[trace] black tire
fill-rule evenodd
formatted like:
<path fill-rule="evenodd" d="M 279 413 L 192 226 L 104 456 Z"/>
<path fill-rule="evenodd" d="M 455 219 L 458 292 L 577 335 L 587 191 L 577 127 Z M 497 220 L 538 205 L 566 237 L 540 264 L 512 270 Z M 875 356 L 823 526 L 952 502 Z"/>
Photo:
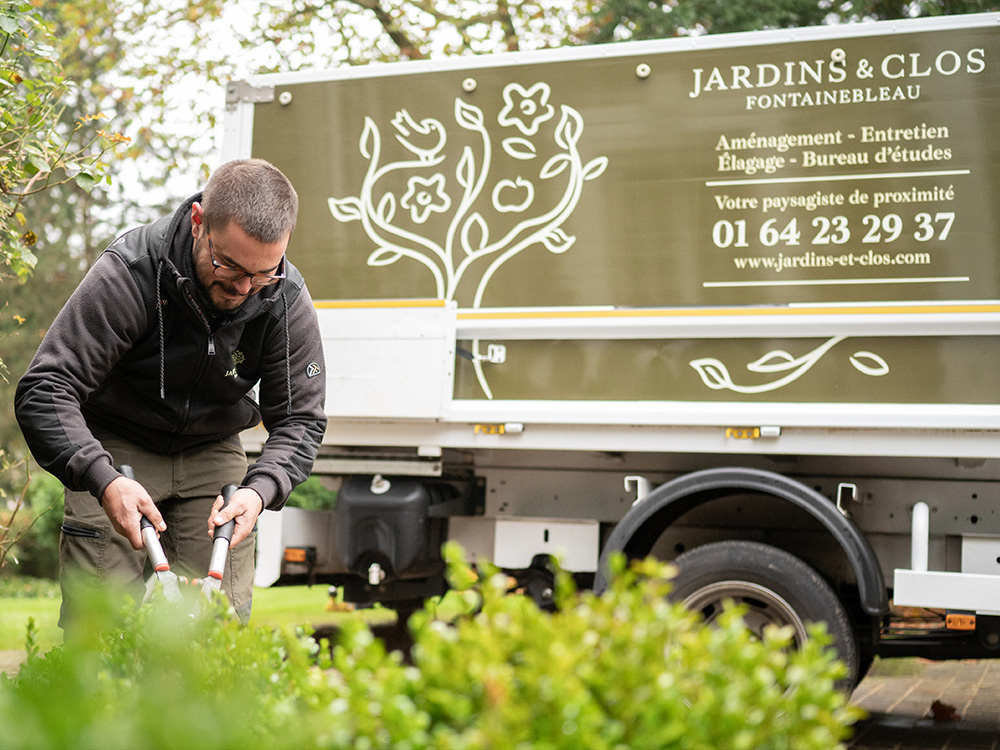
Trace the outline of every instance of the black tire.
<path fill-rule="evenodd" d="M 749 628 L 759 635 L 767 624 L 793 627 L 795 644 L 800 646 L 807 636 L 805 625 L 815 622 L 825 622 L 841 661 L 847 666 L 848 674 L 837 686 L 846 691 L 852 690 L 858 679 L 860 656 L 856 637 L 846 610 L 833 590 L 817 572 L 800 559 L 780 549 L 764 544 L 745 541 L 722 541 L 695 548 L 677 557 L 673 562 L 678 568 L 671 597 L 702 613 L 708 623 L 721 614 L 723 602 L 729 599 L 748 608 L 744 618 Z"/>

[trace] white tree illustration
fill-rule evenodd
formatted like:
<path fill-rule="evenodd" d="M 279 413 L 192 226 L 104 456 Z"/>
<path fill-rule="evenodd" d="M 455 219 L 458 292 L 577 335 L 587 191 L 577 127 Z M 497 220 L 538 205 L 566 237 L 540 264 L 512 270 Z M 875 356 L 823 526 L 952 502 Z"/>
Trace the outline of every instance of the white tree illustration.
<path fill-rule="evenodd" d="M 448 130 L 440 119 L 429 117 L 417 120 L 406 110 L 398 111 L 392 121 L 396 139 L 413 157 L 382 163 L 383 144 L 381 131 L 373 119 L 366 116 L 359 151 L 369 163 L 358 195 L 328 199 L 332 216 L 341 222 L 359 221 L 375 246 L 367 261 L 369 266 L 388 266 L 408 257 L 430 271 L 438 299 L 454 300 L 459 285 L 478 260 L 486 263 L 476 284 L 471 306 L 481 307 L 488 285 L 499 268 L 527 248 L 539 245 L 553 253 L 566 253 L 577 239 L 562 228 L 579 203 L 584 182 L 598 178 L 609 165 L 606 155 L 584 162 L 578 147 L 584 130 L 584 120 L 575 108 L 561 104 L 552 142 L 539 143 L 543 125 L 556 117 L 556 107 L 550 103 L 551 87 L 540 81 L 527 88 L 512 82 L 502 89 L 503 104 L 494 127 L 488 124 L 482 109 L 456 97 L 452 114 L 456 126 L 475 135 L 473 145 L 462 146 L 451 182 L 441 167 L 447 159 Z M 495 136 L 504 152 L 524 168 L 514 177 L 493 178 Z M 538 185 L 559 178 L 561 189 L 553 205 L 536 209 Z M 476 206 L 488 205 L 496 215 L 513 217 L 497 232 Z M 475 340 L 473 355 L 478 381 L 489 399 L 491 395 Z M 405 175 L 406 190 L 399 198 L 387 184 L 398 184 Z M 448 220 L 433 233 L 430 219 L 436 213 Z"/>

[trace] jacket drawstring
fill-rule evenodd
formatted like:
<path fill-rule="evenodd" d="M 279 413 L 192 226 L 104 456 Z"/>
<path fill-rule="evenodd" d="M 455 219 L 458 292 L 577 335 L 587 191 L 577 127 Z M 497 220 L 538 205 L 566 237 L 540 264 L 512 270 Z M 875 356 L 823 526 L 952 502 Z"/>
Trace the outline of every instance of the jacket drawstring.
<path fill-rule="evenodd" d="M 290 343 L 288 318 L 289 314 L 287 298 L 282 284 L 281 295 L 284 308 L 283 322 L 284 326 L 285 362 L 286 387 L 287 397 L 286 414 L 290 416 L 292 413 L 292 393 L 290 379 Z"/>
<path fill-rule="evenodd" d="M 160 394 L 161 400 L 165 400 L 165 332 L 163 316 L 163 308 L 165 304 L 165 300 L 161 298 L 160 292 L 163 266 L 162 258 L 157 265 L 156 295 L 159 333 L 159 376 Z"/>

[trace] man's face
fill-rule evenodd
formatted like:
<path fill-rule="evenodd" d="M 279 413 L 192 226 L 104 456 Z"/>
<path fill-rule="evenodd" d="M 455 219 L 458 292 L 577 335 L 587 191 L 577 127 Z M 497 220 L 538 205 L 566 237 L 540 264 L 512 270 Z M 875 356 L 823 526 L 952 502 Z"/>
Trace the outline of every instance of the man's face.
<path fill-rule="evenodd" d="M 220 227 L 207 227 L 200 204 L 194 202 L 192 211 L 193 259 L 197 279 L 214 308 L 221 313 L 232 313 L 239 309 L 249 298 L 265 287 L 253 284 L 249 275 L 236 279 L 221 278 L 216 273 L 215 263 L 230 269 L 259 277 L 278 274 L 283 270 L 283 259 L 288 243 L 288 236 L 276 244 L 263 243 L 249 236 L 233 222 Z"/>

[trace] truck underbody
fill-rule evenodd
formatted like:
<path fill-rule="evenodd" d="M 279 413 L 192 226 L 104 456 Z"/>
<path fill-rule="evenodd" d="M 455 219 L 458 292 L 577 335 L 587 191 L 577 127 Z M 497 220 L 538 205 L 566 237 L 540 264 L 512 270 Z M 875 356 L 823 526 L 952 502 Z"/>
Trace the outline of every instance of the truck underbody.
<path fill-rule="evenodd" d="M 622 551 L 631 556 L 649 555 L 674 561 L 692 550 L 717 548 L 707 568 L 703 559 L 696 568 L 712 582 L 684 596 L 710 619 L 728 598 L 750 609 L 758 625 L 793 624 L 804 632 L 804 614 L 787 601 L 795 592 L 826 585 L 841 605 L 857 647 L 852 658 L 860 671 L 875 657 L 919 656 L 935 659 L 995 657 L 1000 654 L 1000 615 L 981 604 L 991 598 L 988 585 L 1000 581 L 1000 481 L 996 460 L 937 458 L 523 450 L 446 450 L 429 457 L 407 447 L 357 446 L 348 449 L 325 447 L 317 465 L 326 486 L 340 491 L 337 509 L 329 511 L 286 510 L 262 518 L 258 583 L 321 583 L 341 587 L 346 600 L 365 606 L 379 602 L 406 612 L 447 590 L 439 547 L 446 538 L 460 542 L 471 558 L 500 565 L 541 605 L 551 605 L 553 558 L 584 587 L 600 586 L 601 554 L 628 514 L 655 500 L 657 488 L 685 484 L 673 510 L 654 514 L 633 529 Z M 978 588 L 956 607 L 933 606 L 942 593 L 939 580 L 929 581 L 929 605 L 892 603 L 894 572 L 912 569 L 914 506 L 926 502 L 930 517 L 925 553 L 928 570 L 955 576 L 998 576 L 976 581 Z M 781 565 L 779 584 L 747 582 L 748 562 L 740 557 L 728 562 L 726 545 L 754 542 L 751 553 L 787 552 L 811 571 L 795 577 L 784 559 L 760 561 L 762 567 Z M 866 557 L 833 532 L 807 503 L 823 503 L 821 514 L 841 516 L 846 524 L 862 530 L 871 556 Z M 795 501 L 766 486 L 748 486 L 747 476 L 801 486 L 808 501 Z M 874 581 L 864 597 L 859 587 L 859 573 Z"/>

